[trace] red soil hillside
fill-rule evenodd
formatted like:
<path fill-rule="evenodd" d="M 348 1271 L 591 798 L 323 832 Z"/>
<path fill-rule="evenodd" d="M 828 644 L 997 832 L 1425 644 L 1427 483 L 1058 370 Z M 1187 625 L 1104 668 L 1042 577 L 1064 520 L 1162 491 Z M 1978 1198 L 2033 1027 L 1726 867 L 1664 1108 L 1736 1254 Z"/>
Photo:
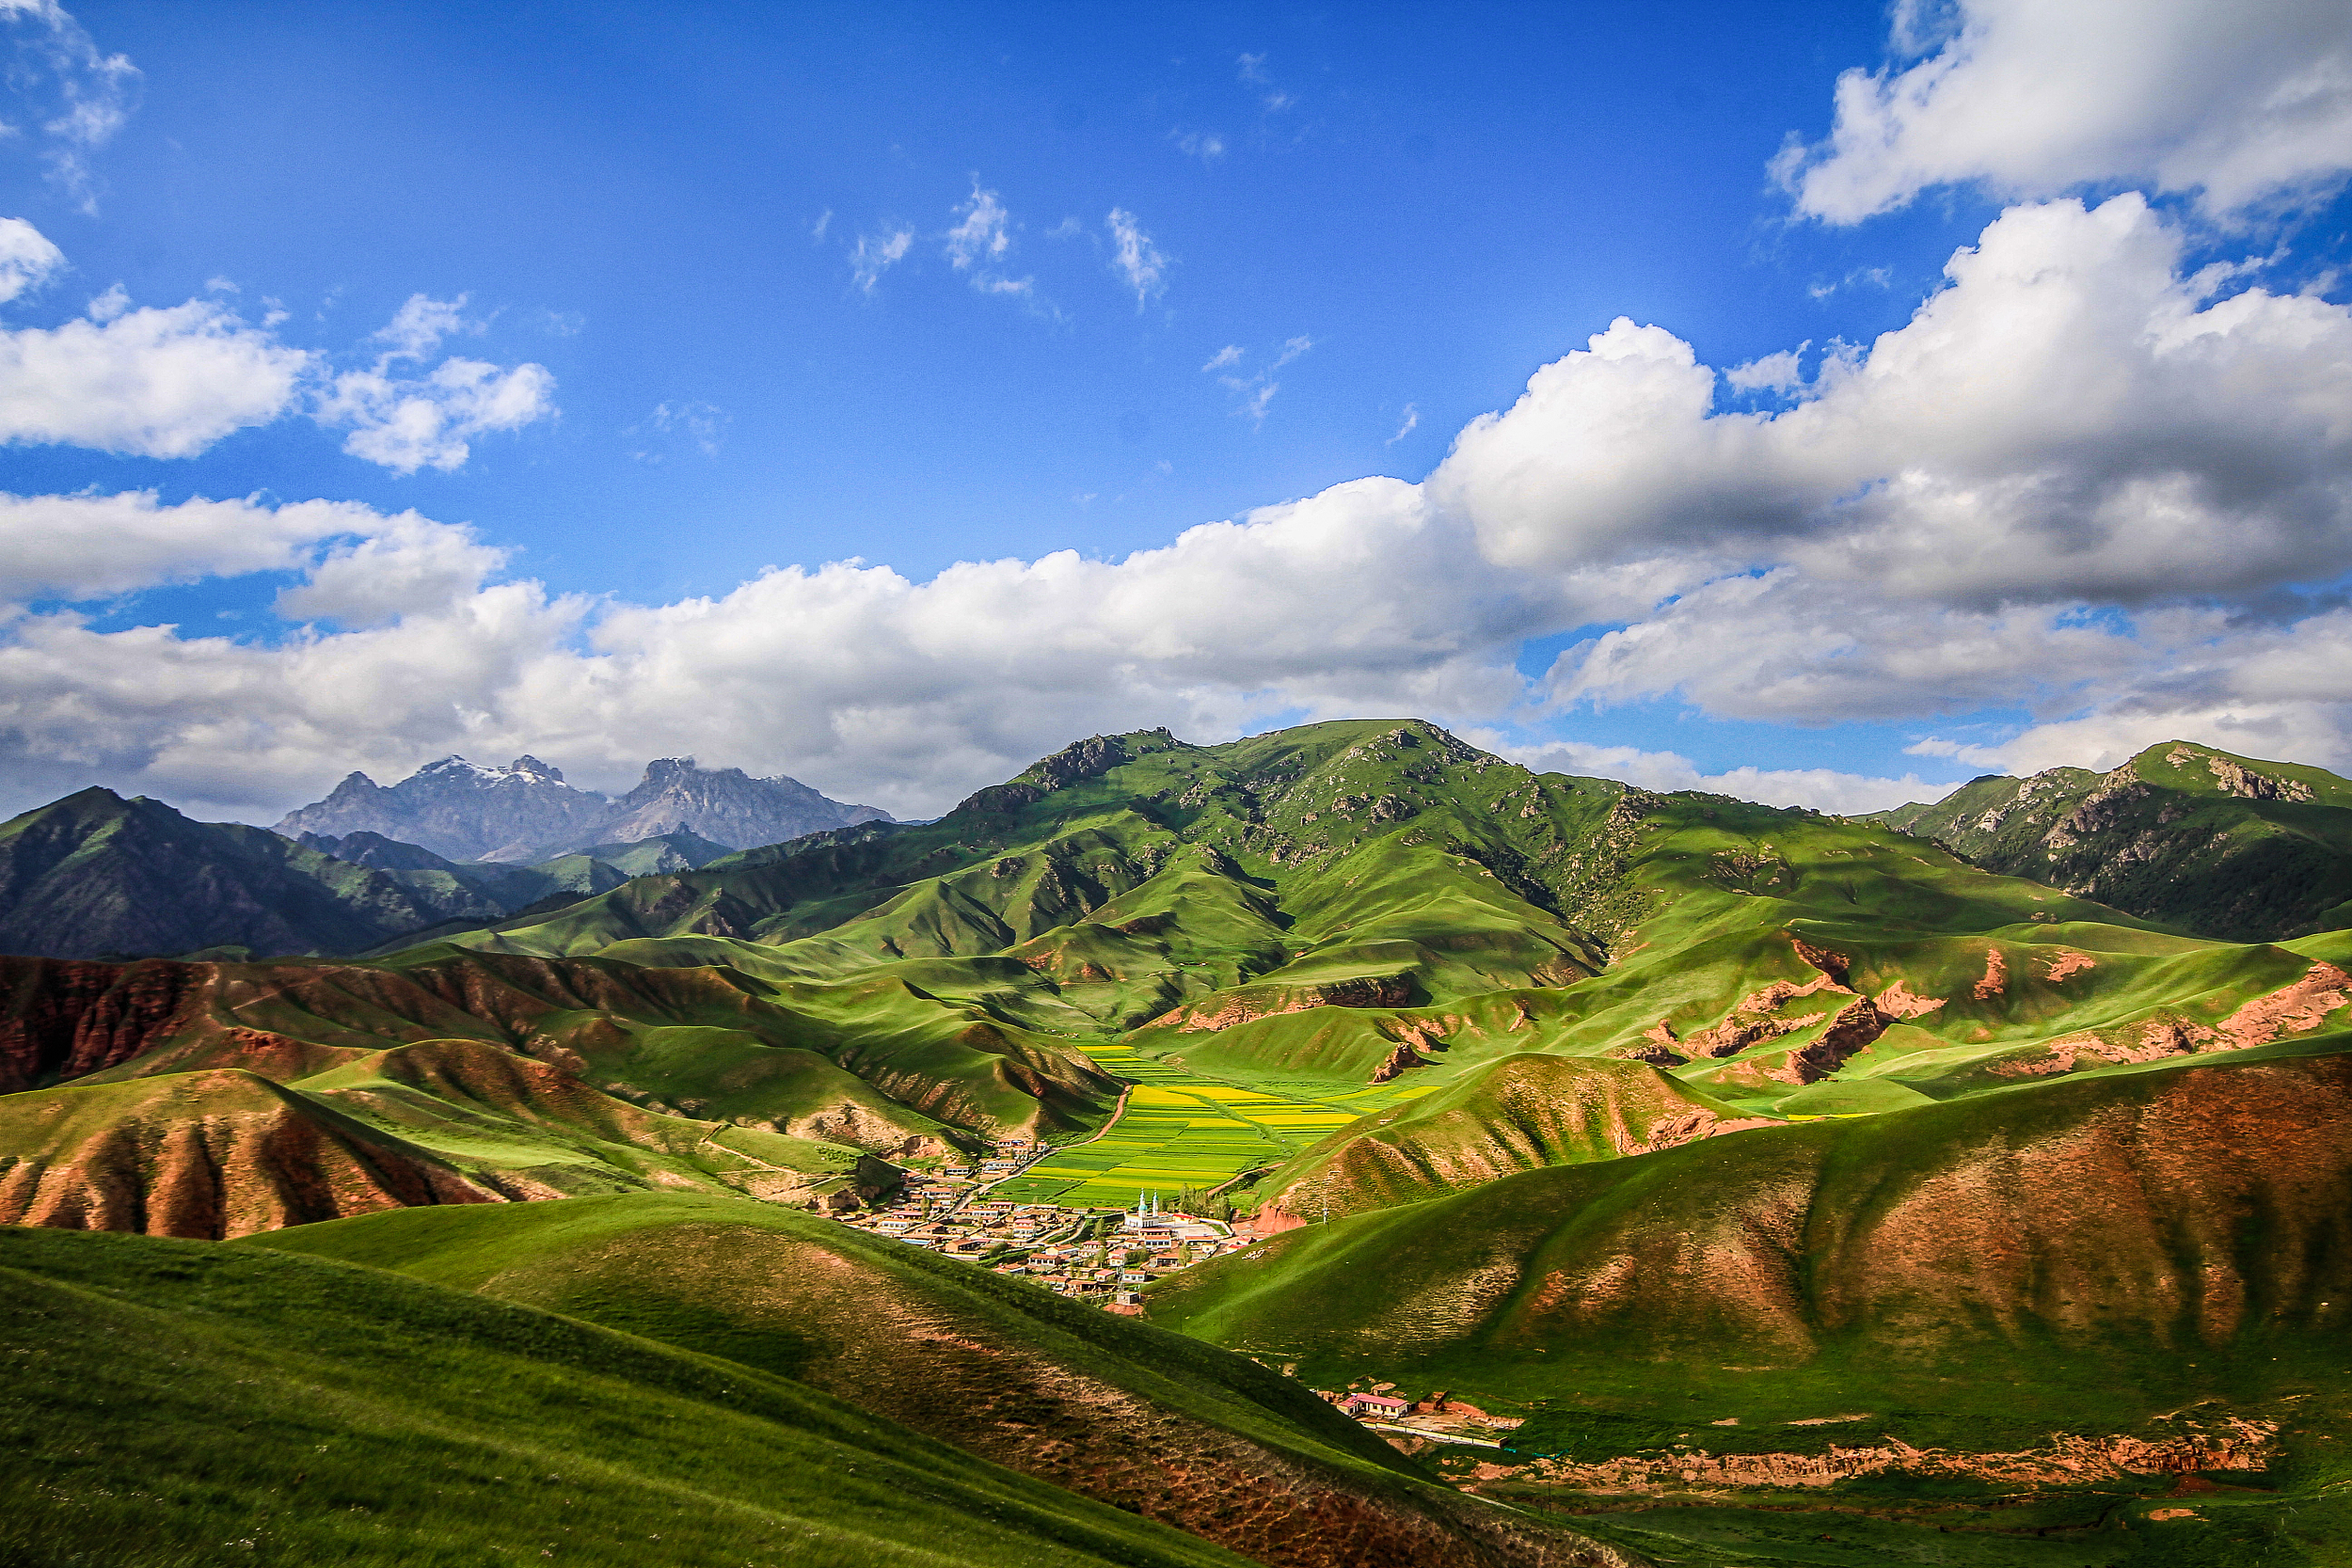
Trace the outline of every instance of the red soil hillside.
<path fill-rule="evenodd" d="M 144 1079 L 131 1084 L 55 1088 L 0 1098 L 0 1224 L 135 1231 L 194 1239 L 222 1239 L 396 1207 L 500 1201 L 501 1194 L 469 1179 L 433 1154 L 244 1070 L 223 1069 Z"/>

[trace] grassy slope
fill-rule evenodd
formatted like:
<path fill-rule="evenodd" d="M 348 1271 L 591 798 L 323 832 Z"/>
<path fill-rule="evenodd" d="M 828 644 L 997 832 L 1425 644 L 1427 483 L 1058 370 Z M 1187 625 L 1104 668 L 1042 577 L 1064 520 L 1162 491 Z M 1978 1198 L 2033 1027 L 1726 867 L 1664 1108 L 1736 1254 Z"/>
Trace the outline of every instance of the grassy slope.
<path fill-rule="evenodd" d="M 2352 924 L 2352 784 L 2321 768 L 2257 760 L 2182 742 L 2154 745 L 2106 775 L 2061 768 L 2023 779 L 1987 775 L 1931 805 L 1913 804 L 1877 815 L 1879 820 L 1945 843 L 1986 868 L 2080 890 L 2152 920 L 2226 941 L 2274 939 Z"/>
<path fill-rule="evenodd" d="M 1223 1343 L 1295 1355 L 1318 1375 L 1375 1372 L 1506 1399 L 1700 1400 L 1708 1418 L 1792 1419 L 1826 1399 L 1936 1414 L 1912 1439 L 1940 1438 L 1933 1418 L 2018 1431 L 2084 1419 L 2126 1426 L 2164 1402 L 2262 1392 L 2314 1356 L 2336 1363 L 2352 1298 L 2352 1237 L 2340 1200 L 2352 1163 L 2352 1038 L 2339 1034 L 2210 1064 L 2125 1067 L 1943 1104 L 1735 1134 L 1634 1158 L 1531 1171 L 1453 1196 L 1286 1233 L 1241 1257 L 1189 1271 L 1152 1291 L 1152 1317 Z"/>
<path fill-rule="evenodd" d="M 626 1565 L 807 1563 L 826 1568 L 1232 1563 L 1241 1560 L 1169 1529 L 993 1466 L 807 1388 L 760 1371 L 506 1303 L 323 1259 L 149 1238 L 0 1229 L 0 1314 L 10 1368 L 0 1400 L 13 1462 L 0 1482 L 0 1555 L 18 1564 L 104 1561 L 131 1568 L 223 1560 L 453 1568 L 503 1560 Z"/>
<path fill-rule="evenodd" d="M 1397 1561 L 1431 1564 L 1533 1562 L 1575 1542 L 1501 1528 L 1489 1512 L 1417 1480 L 1391 1449 L 1295 1385 L 1243 1358 L 884 1240 L 785 1212 L 709 1198 L 646 1196 L 486 1211 L 409 1211 L 280 1232 L 245 1243 L 398 1269 L 416 1277 L 541 1307 L 791 1377 L 993 1460 L 1209 1536 L 1264 1562 Z"/>

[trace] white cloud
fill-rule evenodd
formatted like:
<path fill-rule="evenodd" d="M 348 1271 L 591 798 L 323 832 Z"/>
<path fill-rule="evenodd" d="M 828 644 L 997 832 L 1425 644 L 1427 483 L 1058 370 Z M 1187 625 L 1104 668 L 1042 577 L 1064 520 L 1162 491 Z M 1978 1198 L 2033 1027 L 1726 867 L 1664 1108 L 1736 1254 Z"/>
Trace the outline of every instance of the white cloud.
<path fill-rule="evenodd" d="M 381 626 L 409 616 L 428 617 L 478 594 L 485 579 L 504 562 L 506 551 L 480 544 L 469 529 L 430 521 L 411 512 L 387 518 L 373 518 L 363 536 L 341 545 L 311 564 L 303 583 L 279 593 L 273 607 L 280 617 L 300 622 L 331 621 L 351 627 Z"/>
<path fill-rule="evenodd" d="M 193 300 L 170 309 L 131 309 L 119 288 L 92 302 L 90 317 L 55 326 L 0 331 L 0 440 L 14 444 L 67 443 L 118 453 L 167 458 L 193 456 L 237 429 L 266 423 L 290 408 L 314 362 L 311 354 L 286 346 L 214 300 Z"/>
<path fill-rule="evenodd" d="M 820 243 L 825 239 L 834 214 L 833 209 L 827 208 L 810 226 L 812 243 Z"/>
<path fill-rule="evenodd" d="M 1909 801 L 1940 799 L 1951 786 L 1925 782 L 1910 772 L 1899 778 L 1855 774 L 1831 769 L 1761 769 L 1748 766 L 1708 775 L 1677 752 L 1643 751 L 1632 747 L 1566 741 L 1520 746 L 1482 738 L 1486 748 L 1534 769 L 1611 779 L 1656 791 L 1699 790 L 1775 806 L 1802 806 L 1831 814 L 1856 815 L 1886 809 Z"/>
<path fill-rule="evenodd" d="M 42 141 L 41 153 L 50 180 L 86 213 L 95 213 L 98 181 L 89 160 L 121 130 L 136 108 L 142 75 L 124 55 L 101 52 L 86 29 L 55 0 L 0 0 L 0 30 L 6 33 L 14 54 L 8 83 L 21 103 L 30 108 Z"/>
<path fill-rule="evenodd" d="M 1139 311 L 1150 300 L 1165 293 L 1165 272 L 1170 262 L 1142 230 L 1134 214 L 1114 207 L 1106 221 L 1114 241 L 1113 269 L 1136 294 Z"/>
<path fill-rule="evenodd" d="M 1255 54 L 1246 53 L 1237 55 L 1237 79 L 1246 84 L 1265 85 L 1271 80 L 1263 69 L 1267 56 L 1264 52 Z"/>
<path fill-rule="evenodd" d="M 469 460 L 471 439 L 488 432 L 516 430 L 553 414 L 554 376 L 536 362 L 503 368 L 478 360 L 451 356 L 421 376 L 395 377 L 391 368 L 398 360 L 424 360 L 450 334 L 481 332 L 485 325 L 462 315 L 465 296 L 444 302 L 416 293 L 372 340 L 386 348 L 371 368 L 337 373 L 318 399 L 316 417 L 328 427 L 350 429 L 342 450 L 406 476 L 424 467 L 451 472 Z"/>
<path fill-rule="evenodd" d="M 2208 212 L 2228 214 L 2339 181 L 2352 166 L 2352 9 L 2330 0 L 1957 0 L 1947 26 L 1925 37 L 1918 6 L 1898 7 L 1895 45 L 1904 53 L 1936 52 L 1902 69 L 1848 70 L 1836 82 L 1835 125 L 1826 140 L 1809 147 L 1793 138 L 1772 166 L 1804 214 L 1850 225 L 1900 206 L 1934 186 L 1977 182 L 2002 198 L 2037 197 L 2114 182 L 2150 182 L 2162 192 L 2196 192 Z"/>
<path fill-rule="evenodd" d="M 1429 483 L 1441 499 L 1474 521 L 1485 548 L 1497 559 L 1534 568 L 1683 554 L 1703 574 L 1790 562 L 1827 580 L 1868 581 L 1879 595 L 1972 604 L 2090 598 L 2128 603 L 2183 594 L 2253 593 L 2352 567 L 2352 309 L 2252 288 L 2207 301 L 2210 277 L 2181 275 L 2179 236 L 2134 195 L 2089 211 L 2071 199 L 2010 210 L 1948 263 L 1950 284 L 1867 352 L 1830 355 L 1801 403 L 1779 413 L 1714 413 L 1714 373 L 1668 331 L 1620 319 L 1584 349 L 1539 371 L 1514 409 L 1472 422 Z"/>
<path fill-rule="evenodd" d="M 1418 427 L 1420 420 L 1417 405 L 1406 404 L 1402 420 L 1396 433 L 1383 444 L 1393 445 L 1402 440 Z"/>
<path fill-rule="evenodd" d="M 46 282 L 65 266 L 64 254 L 30 223 L 21 218 L 0 218 L 0 303 L 5 303 Z"/>
<path fill-rule="evenodd" d="M 862 291 L 869 295 L 874 293 L 882 274 L 907 255 L 915 236 L 911 229 L 898 228 L 878 235 L 861 235 L 850 256 L 853 277 Z"/>
<path fill-rule="evenodd" d="M 373 334 L 371 341 L 384 346 L 387 358 L 421 359 L 432 353 L 445 338 L 458 334 L 481 335 L 487 324 L 465 317 L 462 310 L 469 296 L 462 294 L 452 300 L 436 300 L 421 293 L 410 295 L 385 327 Z"/>
<path fill-rule="evenodd" d="M 413 295 L 371 341 L 382 349 L 372 369 L 326 376 L 325 356 L 283 343 L 275 330 L 287 315 L 274 307 L 257 326 L 217 298 L 193 299 L 172 308 L 135 307 L 119 282 L 89 301 L 86 316 L 52 327 L 0 330 L 0 443 L 77 445 L 120 454 L 165 458 L 192 458 L 237 430 L 266 424 L 306 403 L 322 424 L 352 430 L 344 450 L 407 474 L 422 465 L 449 470 L 467 460 L 469 438 L 489 431 L 514 429 L 552 413 L 553 377 L 541 366 L 528 363 L 510 369 L 453 356 L 423 376 L 395 378 L 394 363 L 426 358 L 448 334 L 484 330 L 461 313 L 465 301 Z M 0 287 L 21 288 L 54 272 L 63 259 L 31 226 L 0 220 Z"/>
<path fill-rule="evenodd" d="M 622 434 L 633 437 L 684 436 L 706 456 L 716 456 L 732 417 L 715 405 L 702 401 L 663 402 L 657 404 L 641 423 L 628 427 Z M 660 451 L 648 448 L 632 451 L 632 455 L 641 461 L 659 463 L 663 459 Z"/>
<path fill-rule="evenodd" d="M 1780 351 L 1731 368 L 1724 372 L 1724 381 L 1735 389 L 1748 391 L 1762 390 L 1793 391 L 1804 384 L 1800 357 L 1804 344 L 1796 349 Z"/>
<path fill-rule="evenodd" d="M 1463 726 L 1675 696 L 1709 714 L 1795 723 L 1969 714 L 1965 743 L 1930 734 L 1918 752 L 1975 767 L 2108 760 L 2175 734 L 2250 753 L 2352 765 L 2352 613 L 2294 591 L 2352 569 L 2352 309 L 2247 286 L 2248 268 L 2183 273 L 2181 238 L 2140 198 L 2013 208 L 1951 260 L 1946 286 L 1867 348 L 1832 343 L 1808 382 L 1767 354 L 1742 373 L 1793 394 L 1776 412 L 1718 412 L 1719 375 L 1671 332 L 1621 320 L 1535 376 L 1516 406 L 1473 422 L 1426 483 L 1362 480 L 1111 562 L 1062 550 L 1036 560 L 960 563 L 923 582 L 856 562 L 768 572 L 723 595 L 658 606 L 552 598 L 535 584 L 499 580 L 499 554 L 466 532 L 419 519 L 101 497 L 25 499 L 23 522 L 19 599 L 119 592 L 207 571 L 303 570 L 278 610 L 310 623 L 271 642 L 187 636 L 169 626 L 108 632 L 68 611 L 0 615 L 0 775 L 22 792 L 66 775 L 276 810 L 357 766 L 392 773 L 448 750 L 536 752 L 596 784 L 626 784 L 648 752 L 691 752 L 803 777 L 832 792 L 921 816 L 1080 733 L 1159 722 L 1211 739 L 1282 716 L 1417 712 Z M 1936 788 L 1813 768 L 1704 775 L 1677 754 L 1585 749 L 1558 765 L 1850 811 Z M 1598 626 L 1532 686 L 1512 666 L 1523 638 Z M 1248 413 L 1313 341 L 1302 334 L 1267 355 L 1257 377 L 1222 376 Z M 433 355 L 449 329 L 423 309 L 386 341 Z M 147 316 L 111 293 L 77 330 L 107 333 Z M 1983 709 L 2026 716 L 2012 739 L 1983 740 Z M 397 450 L 430 454 L 445 428 Z"/>
<path fill-rule="evenodd" d="M 1222 348 L 1201 366 L 1202 372 L 1210 372 L 1237 364 L 1244 356 L 1245 351 L 1237 345 L 1228 344 Z"/>
<path fill-rule="evenodd" d="M 213 500 L 198 498 L 166 507 L 152 490 L 104 495 L 21 496 L 0 493 L 0 604 L 49 598 L 83 600 L 208 578 L 298 567 L 311 546 L 336 535 L 371 533 L 383 523 L 378 514 L 356 503 L 314 501 L 272 508 L 253 499 Z"/>
<path fill-rule="evenodd" d="M 448 750 L 536 750 L 593 783 L 627 784 L 646 753 L 690 751 L 803 777 L 832 791 L 921 815 L 1085 732 L 1165 721 L 1194 736 L 1232 736 L 1269 713 L 1390 711 L 1477 714 L 1514 702 L 1523 684 L 1500 652 L 1534 627 L 1594 607 L 1570 604 L 1568 586 L 1482 568 L 1457 528 L 1431 515 L 1414 485 L 1367 479 L 1235 522 L 1195 527 L 1168 546 L 1108 562 L 1061 551 L 1038 560 L 962 562 L 924 582 L 854 562 L 768 572 L 725 595 L 652 607 L 550 599 L 534 585 L 486 580 L 498 558 L 460 529 L 363 513 L 278 524 L 258 511 L 245 520 L 292 536 L 276 550 L 236 556 L 230 523 L 204 521 L 221 572 L 310 560 L 309 581 L 280 595 L 280 613 L 341 623 L 268 645 L 183 635 L 167 626 L 103 633 L 73 614 L 19 614 L 0 626 L 0 777 L 29 778 L 65 760 L 126 786 L 274 811 L 326 787 L 353 765 L 397 772 Z M 330 528 L 347 540 L 316 558 L 299 543 Z"/>
<path fill-rule="evenodd" d="M 946 254 L 955 269 L 963 271 L 1003 259 L 1011 247 L 1008 213 L 995 191 L 982 189 L 976 176 L 970 200 L 956 207 L 961 221 L 946 236 Z"/>
<path fill-rule="evenodd" d="M 1279 383 L 1273 380 L 1273 374 L 1311 350 L 1314 345 L 1311 339 L 1302 335 L 1288 340 L 1263 368 L 1251 376 L 1219 375 L 1218 382 L 1239 399 L 1235 413 L 1250 420 L 1254 426 L 1262 425 L 1273 398 L 1280 391 Z M 1238 363 L 1244 352 L 1231 344 L 1201 368 L 1205 372 Z"/>

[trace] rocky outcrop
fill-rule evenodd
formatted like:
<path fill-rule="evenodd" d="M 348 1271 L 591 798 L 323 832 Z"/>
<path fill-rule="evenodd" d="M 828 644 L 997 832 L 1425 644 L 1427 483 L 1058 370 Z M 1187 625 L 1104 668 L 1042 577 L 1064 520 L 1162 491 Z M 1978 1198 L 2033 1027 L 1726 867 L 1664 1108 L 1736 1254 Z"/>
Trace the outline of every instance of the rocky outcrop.
<path fill-rule="evenodd" d="M 453 861 L 533 862 L 601 843 L 634 842 L 685 830 L 733 848 L 748 848 L 889 817 L 877 808 L 838 803 L 789 777 L 754 778 L 736 768 L 704 769 L 691 757 L 662 758 L 649 764 L 643 782 L 618 800 L 567 784 L 561 770 L 527 754 L 501 768 L 485 768 L 454 755 L 431 763 L 394 785 L 380 786 L 363 773 L 351 773 L 326 799 L 291 813 L 276 826 L 279 834 L 342 836 L 364 831 L 424 848 Z"/>
<path fill-rule="evenodd" d="M 1327 1006 L 1368 1008 L 1406 1006 L 1412 1002 L 1415 988 L 1409 975 L 1351 977 L 1335 981 L 1261 984 L 1230 989 L 1204 999 L 1180 1006 L 1150 1021 L 1146 1027 L 1166 1027 L 1186 1032 L 1223 1030 L 1262 1018 Z"/>
<path fill-rule="evenodd" d="M 613 804 L 621 816 L 602 828 L 602 837 L 616 842 L 635 842 L 682 831 L 737 848 L 751 848 L 868 821 L 892 819 L 879 808 L 837 802 L 789 777 L 754 778 L 739 768 L 704 769 L 691 757 L 673 757 L 649 763 L 643 782 Z"/>

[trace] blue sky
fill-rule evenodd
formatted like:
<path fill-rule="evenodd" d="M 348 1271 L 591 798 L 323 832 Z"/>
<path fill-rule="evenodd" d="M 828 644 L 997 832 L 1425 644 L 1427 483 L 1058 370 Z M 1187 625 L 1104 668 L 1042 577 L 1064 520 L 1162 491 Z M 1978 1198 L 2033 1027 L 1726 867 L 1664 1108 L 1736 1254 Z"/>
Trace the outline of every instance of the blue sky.
<path fill-rule="evenodd" d="M 2344 42 L 2328 6 L 2257 6 L 2209 82 L 2161 59 L 2138 90 L 2103 49 L 2215 56 L 2216 7 L 2078 8 L 2070 32 L 1991 5 L 1367 8 L 458 6 L 15 4 L 16 135 L 0 140 L 0 212 L 39 232 L 1 322 L 24 334 L 155 318 L 153 353 L 201 338 L 170 410 L 93 411 L 104 379 L 59 366 L 62 337 L 0 369 L 0 483 L 52 556 L 70 533 L 91 557 L 22 571 L 0 667 L 0 777 L 19 806 L 93 780 L 262 818 L 359 767 L 392 775 L 453 749 L 487 761 L 530 749 L 610 787 L 656 750 L 779 771 L 906 812 L 930 810 L 1085 730 L 1168 722 L 1200 739 L 1343 711 L 1422 711 L 1531 760 L 1673 784 L 1753 767 L 1718 787 L 1832 806 L 1878 804 L 1993 767 L 2108 762 L 2170 732 L 2342 766 L 2339 694 L 2247 676 L 2327 634 L 2344 566 L 2344 435 L 2316 411 L 2342 375 L 2344 140 L 2330 100 L 2290 126 L 2303 152 L 2260 166 L 2275 88 Z M 2249 363 L 2318 331 L 2277 388 L 2196 411 L 2126 398 L 2057 456 L 2025 424 L 1926 462 L 1936 501 L 1906 512 L 1902 397 L 1834 388 L 1940 291 L 1982 295 L 1907 396 L 2137 341 L 2210 264 L 2235 265 L 2193 304 L 2259 293 L 2277 317 L 2231 340 Z M 1944 272 L 1996 231 L 2046 268 L 2137 267 L 2153 313 L 2095 343 L 2004 344 L 2038 307 Z M 1365 515 L 1240 541 L 1223 564 L 942 587 L 956 562 L 1123 562 L 1207 525 L 1380 475 L 1405 482 Z M 1695 414 L 1661 379 L 1518 413 L 1430 485 L 1465 426 L 1512 406 L 1544 366 L 1666 365 L 1660 339 L 1590 351 L 1614 321 L 1661 329 L 1716 376 Z M 2002 94 L 2074 72 L 2108 97 L 2004 145 Z M 1840 73 L 1892 83 L 1916 68 L 1923 100 L 1865 138 Z M 1786 453 L 1724 453 L 1746 413 L 1789 447 L 1867 446 L 1817 474 Z M 2142 460 L 2185 420 L 2250 433 L 2204 463 Z M 2218 529 L 2269 563 L 2220 583 L 2202 546 Z M 761 572 L 854 560 L 898 575 L 792 580 Z M 1613 466 L 1678 420 L 1697 446 L 1637 451 L 1645 479 Z M 2020 563 L 1919 576 L 1918 553 Z M 2205 520 L 2133 533 L 2191 492 Z M 1073 629 L 1115 600 L 1121 628 Z M 2248 500 L 2245 475 L 2297 471 Z"/>

